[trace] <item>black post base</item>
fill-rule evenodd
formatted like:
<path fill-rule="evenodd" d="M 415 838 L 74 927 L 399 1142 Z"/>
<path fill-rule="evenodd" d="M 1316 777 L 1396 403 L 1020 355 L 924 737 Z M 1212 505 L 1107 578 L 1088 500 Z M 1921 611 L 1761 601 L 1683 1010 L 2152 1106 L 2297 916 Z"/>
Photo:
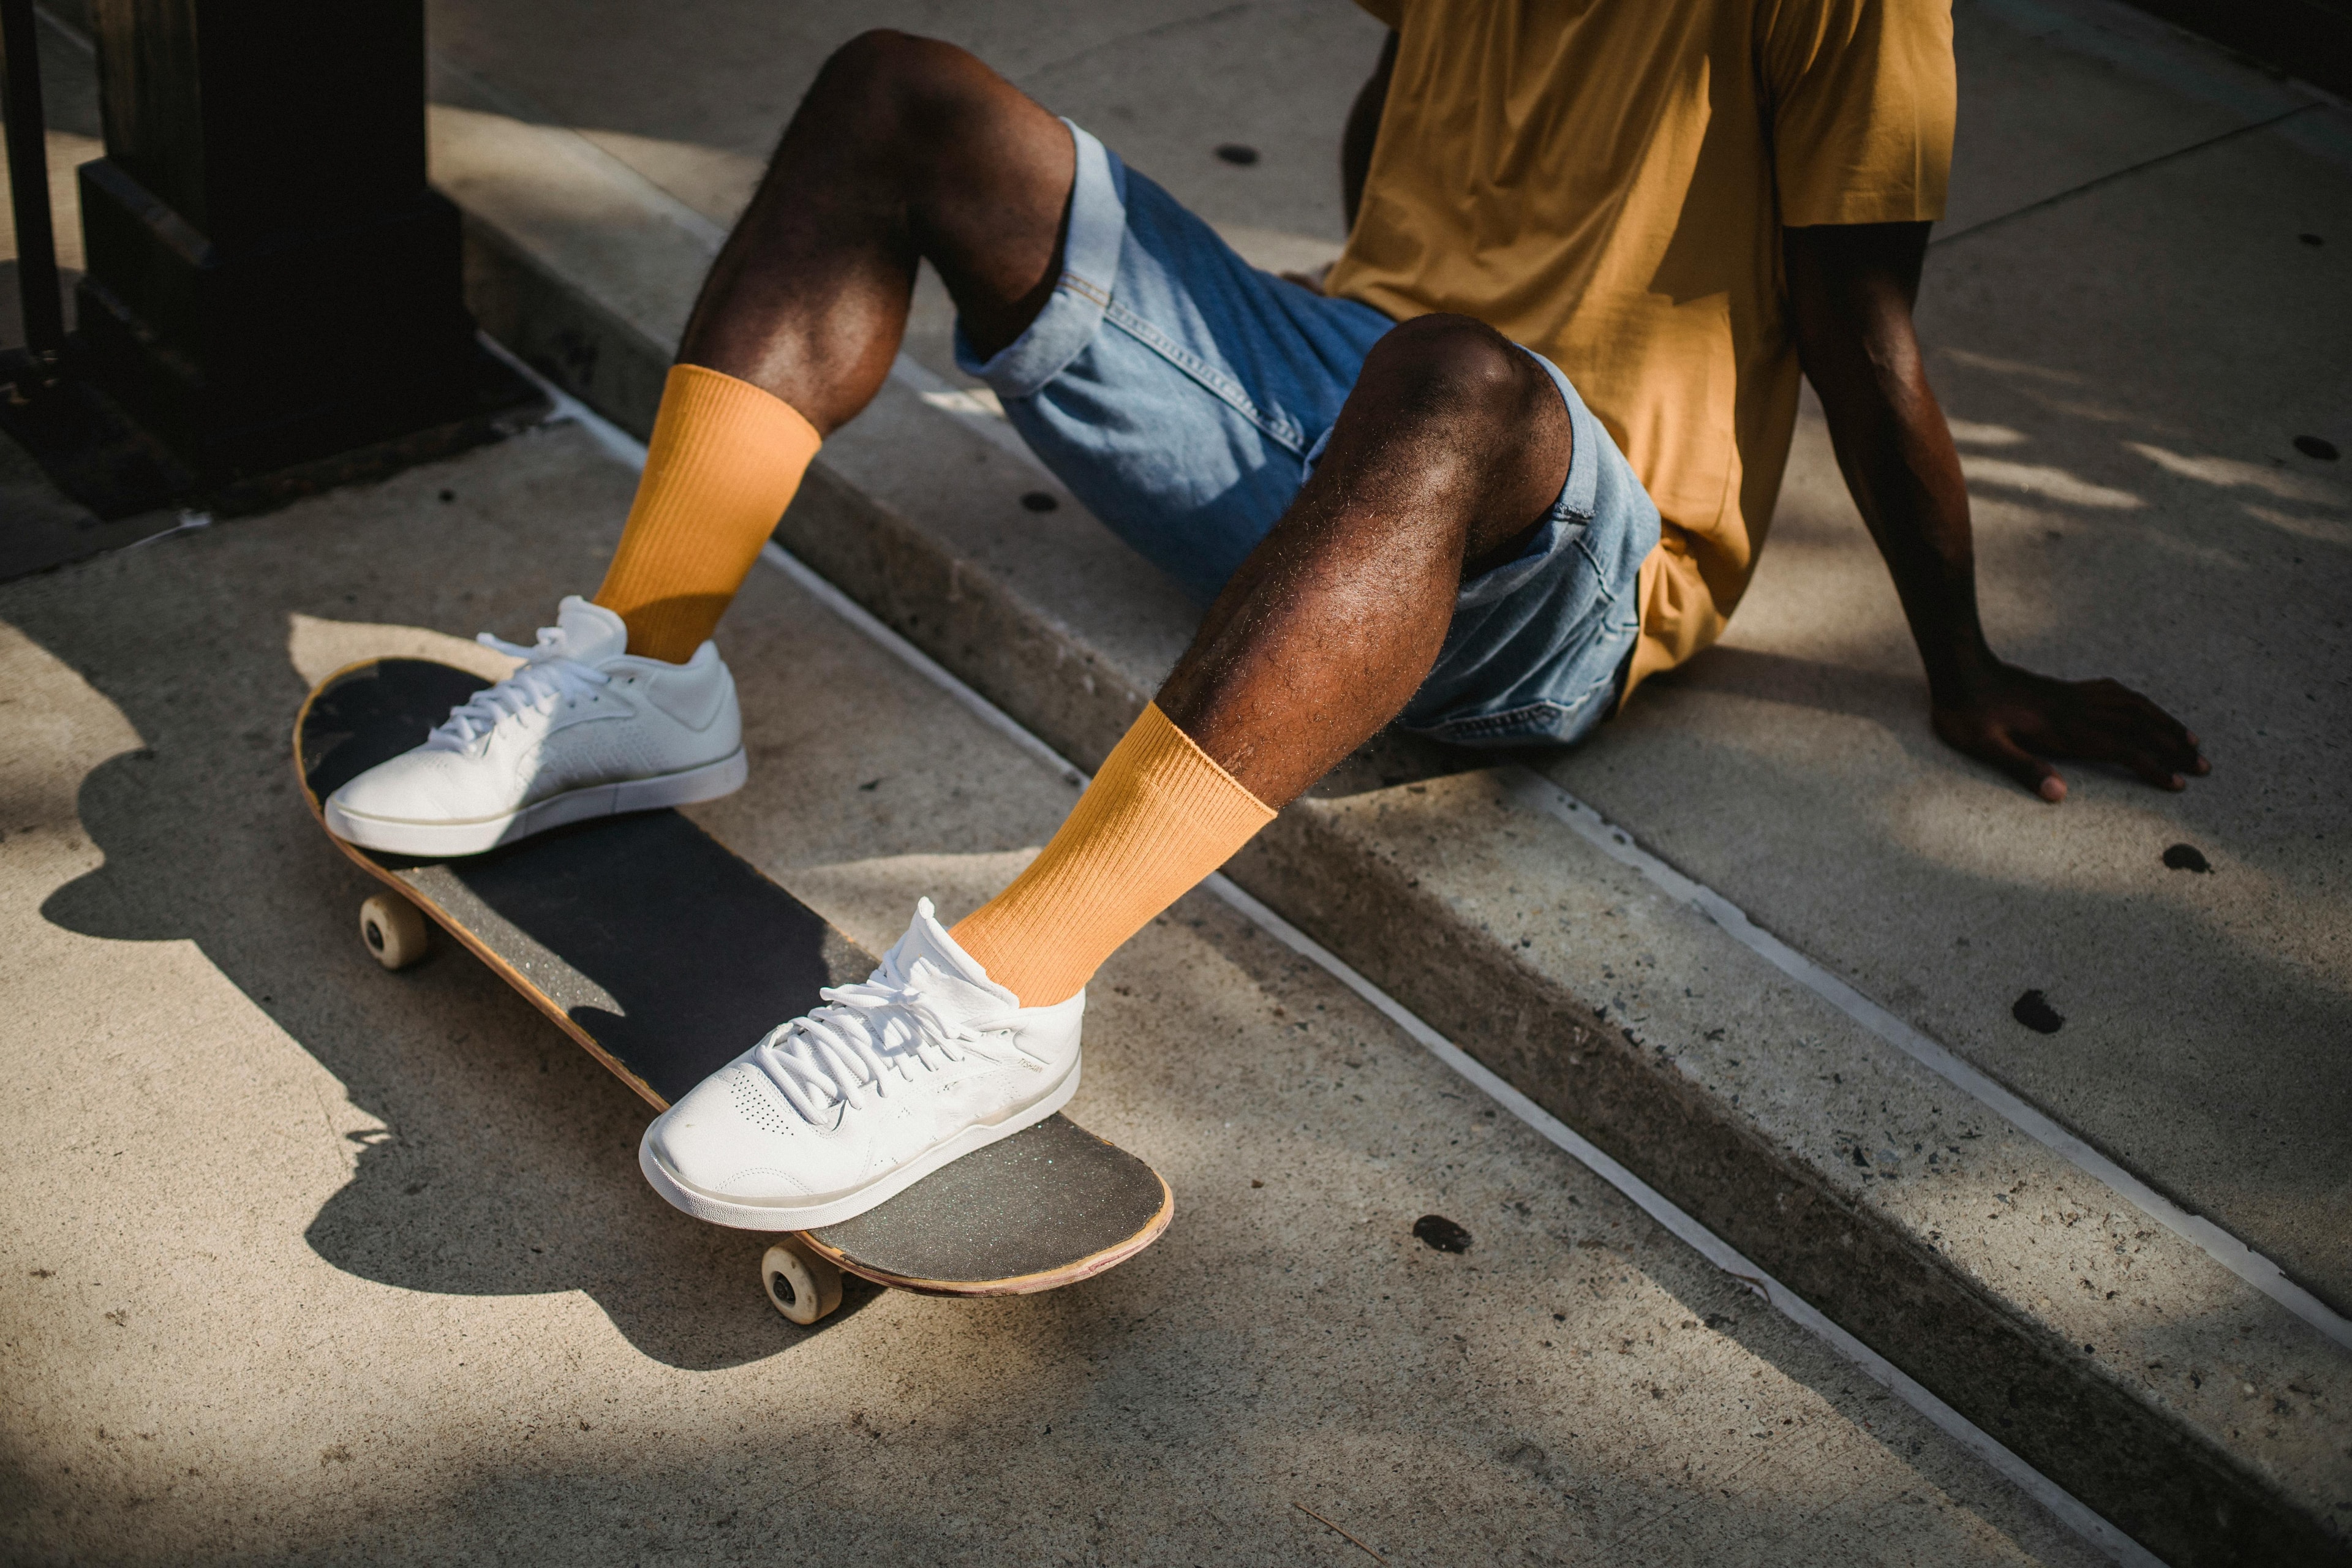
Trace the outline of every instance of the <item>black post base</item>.
<path fill-rule="evenodd" d="M 191 503 L 220 519 L 269 510 L 340 486 L 380 479 L 404 468 L 499 440 L 546 419 L 552 406 L 537 384 L 475 340 L 460 362 L 461 381 L 438 387 L 436 402 L 381 405 L 388 427 L 364 445 L 328 446 L 327 454 L 265 471 L 243 473 L 203 482 Z"/>
<path fill-rule="evenodd" d="M 456 209 L 436 192 L 420 191 L 412 200 L 236 246 L 222 246 L 198 234 L 110 157 L 79 169 L 89 267 L 77 289 L 76 373 L 98 385 L 214 487 L 462 419 L 523 394 L 512 378 L 486 386 L 462 293 L 459 225 Z"/>
<path fill-rule="evenodd" d="M 464 300 L 459 213 L 426 180 L 423 0 L 91 0 L 107 153 L 78 167 L 86 269 L 75 291 L 76 329 L 60 353 L 53 333 L 0 422 L 73 501 L 54 495 L 16 452 L 0 452 L 0 490 L 14 486 L 47 521 L 11 530 L 0 515 L 0 558 L 54 563 L 110 547 L 135 526 L 173 527 L 172 506 L 217 516 L 254 511 L 490 440 L 545 411 L 534 384 L 484 347 Z"/>
<path fill-rule="evenodd" d="M 0 522 L 0 582 L 81 560 L 172 529 L 183 511 L 227 518 L 268 510 L 341 485 L 375 479 L 505 437 L 546 417 L 551 406 L 538 386 L 478 342 L 467 345 L 456 407 L 443 407 L 439 419 L 362 445 L 263 472 L 206 477 L 131 420 L 107 395 L 76 374 L 83 347 L 78 335 L 69 340 L 65 374 L 47 377 L 24 350 L 0 352 L 0 435 L 22 448 L 62 496 L 55 505 L 0 509 L 17 513 Z M 6 384 L 20 382 L 33 390 L 11 398 Z"/>
<path fill-rule="evenodd" d="M 160 508 L 197 489 L 196 472 L 125 415 L 119 405 L 91 384 L 35 357 L 28 349 L 0 352 L 0 430 L 26 450 L 60 490 L 100 521 L 110 522 Z"/>

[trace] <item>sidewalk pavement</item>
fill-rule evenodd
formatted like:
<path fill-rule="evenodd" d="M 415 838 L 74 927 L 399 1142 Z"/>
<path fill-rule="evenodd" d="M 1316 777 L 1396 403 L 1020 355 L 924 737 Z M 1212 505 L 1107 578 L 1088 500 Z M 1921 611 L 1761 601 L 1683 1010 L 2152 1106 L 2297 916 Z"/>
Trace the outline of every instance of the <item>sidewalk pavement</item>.
<path fill-rule="evenodd" d="M 1725 647 L 1635 704 L 1614 733 L 1544 770 L 1663 853 L 2295 1274 L 2352 1312 L 2352 1079 L 2337 1052 L 2352 934 L 2340 773 L 2348 679 L 2341 607 L 2352 595 L 2352 484 L 2342 463 L 2299 451 L 2296 435 L 2352 447 L 2352 114 L 2243 68 L 2117 5 L 1961 5 L 1964 106 L 1954 196 L 1923 294 L 1922 324 L 1973 484 L 1988 629 L 2004 654 L 2060 674 L 2116 674 L 2180 713 L 2206 739 L 2218 773 L 2177 800 L 2080 768 L 2072 809 L 2047 813 L 1936 743 L 1901 615 L 1810 410 L 1770 548 Z M 1380 33 L 1359 11 L 1333 4 L 995 7 L 954 36 L 1057 110 L 1097 130 L 1270 266 L 1329 256 L 1339 239 L 1335 133 Z M 668 7 L 560 35 L 534 10 L 446 3 L 436 9 L 436 47 L 477 85 L 536 105 L 717 226 L 745 200 L 778 126 L 825 52 L 858 26 L 937 26 L 929 7 L 695 6 L 688 26 Z M 951 383 L 945 301 L 933 292 L 910 351 Z M 2019 1026 L 2011 1006 L 2033 988 L 2067 1021 L 2054 1039 Z M 2176 840 L 2198 846 L 2210 874 L 2168 869 L 2162 854 Z M 1246 169 L 1212 155 L 1221 141 L 1262 151 Z"/>
<path fill-rule="evenodd" d="M 635 478 L 575 427 L 549 427 L 441 465 L 0 586 L 0 675 L 15 743 L 0 751 L 0 974 L 17 1079 L 0 1116 L 0 1326 L 11 1395 L 0 1407 L 0 1558 L 29 1563 L 776 1562 L 1348 1563 L 1364 1555 L 1316 1514 L 1393 1563 L 2091 1564 L 2097 1557 L 1982 1464 L 1474 1090 L 1347 991 L 1204 894 L 1185 900 L 1116 956 L 1090 993 L 1087 1081 L 1071 1112 L 1168 1174 L 1179 1213 L 1160 1244 L 1109 1275 L 1047 1296 L 959 1302 L 864 1289 L 814 1331 L 787 1325 L 759 1289 L 760 1238 L 697 1223 L 660 1202 L 634 1168 L 646 1106 L 453 942 L 415 969 L 387 975 L 362 949 L 352 917 L 372 884 L 327 845 L 292 785 L 287 731 L 308 682 L 373 653 L 479 654 L 452 631 L 527 631 L 610 548 Z M 743 687 L 751 784 L 696 816 L 872 950 L 888 943 L 924 892 L 955 917 L 993 891 L 1070 805 L 1066 784 L 765 566 L 719 637 Z M 1433 1212 L 1471 1231 L 1467 1253 L 1437 1252 L 1412 1233 Z"/>
<path fill-rule="evenodd" d="M 1920 315 L 1976 496 L 1987 621 L 2008 654 L 2066 675 L 2115 674 L 2179 710 L 2209 740 L 2217 772 L 2177 797 L 2084 768 L 2054 812 L 1936 743 L 1895 605 L 1809 411 L 1762 572 L 1724 646 L 1655 688 L 1589 747 L 1523 769 L 1384 744 L 1292 811 L 1234 869 L 1249 886 L 1941 1394 L 2177 1562 L 2340 1554 L 2352 1522 L 2352 1263 L 2341 1225 L 2352 1169 L 2341 741 L 2352 494 L 2324 450 L 2347 447 L 2352 117 L 2121 5 L 1967 0 L 1956 11 L 1964 102 L 1952 209 L 1932 258 Z M 701 270 L 801 88 L 853 23 L 823 8 L 731 4 L 613 16 L 595 33 L 453 0 L 436 12 L 436 177 L 473 214 L 478 305 L 495 331 L 624 424 L 641 429 Z M 1192 612 L 1034 468 L 947 361 L 945 302 L 926 288 L 895 385 L 831 446 L 781 536 L 921 646 L 1084 763 L 1099 758 L 1183 644 Z M 1379 33 L 1332 3 L 861 12 L 855 24 L 944 25 L 1054 108 L 1095 127 L 1265 265 L 1307 262 L 1336 248 L 1335 134 Z M 1677 871 L 1753 917 L 1748 938 L 1719 922 Z M 2013 1009 L 2034 991 L 2063 1021 L 2054 1036 L 2026 1027 Z M 1626 854 L 1564 797 L 1561 784 L 1619 826 Z M 1213 155 L 1226 142 L 1261 151 L 1246 169 Z M 1041 517 L 1016 499 L 1041 489 L 1062 505 Z M 1766 959 L 1781 938 L 1809 981 Z"/>
<path fill-rule="evenodd" d="M 1937 746 L 1897 612 L 1809 410 L 1759 578 L 1724 646 L 1664 680 L 1585 750 L 1525 769 L 1381 744 L 1297 809 L 1234 870 L 1246 884 L 1964 1412 L 2177 1563 L 2341 1559 L 2352 1523 L 2352 1361 L 2336 1341 L 2352 1289 L 2341 1217 L 2352 1177 L 2342 750 L 2352 489 L 2294 437 L 2352 447 L 2347 114 L 2119 5 L 1961 0 L 1962 125 L 1952 208 L 1932 256 L 1920 315 L 1976 498 L 1987 620 L 2004 652 L 2067 675 L 2115 674 L 2170 705 L 2206 738 L 2217 771 L 2179 797 L 2075 768 L 2071 802 L 2053 812 Z M 833 8 L 730 1 L 602 10 L 593 30 L 555 9 L 446 2 L 434 9 L 436 177 L 468 211 L 475 305 L 499 337 L 640 432 L 697 280 L 790 108 L 827 50 L 861 25 L 947 29 L 1201 209 L 1261 265 L 1307 264 L 1337 249 L 1336 133 L 1379 33 L 1341 0 L 1246 5 Z M 945 302 L 927 281 L 899 378 L 828 450 L 782 535 L 831 577 L 1082 764 L 1098 760 L 1184 642 L 1192 612 L 1027 463 L 945 358 Z M 1817 967 L 1811 985 L 1774 964 L 1640 848 L 1724 897 Z M 2178 1211 L 2209 1215 L 2294 1277 L 2212 1242 Z M 2031 989 L 2064 1018 L 2054 1036 L 2027 1030 L 2011 1009 Z M 1885 1008 L 1875 1025 L 1825 994 L 1823 976 Z M 1620 825 L 1622 845 L 1565 804 L 1560 784 Z M 1970 1089 L 2051 1118 L 2042 1138 Z M 1261 151 L 1246 169 L 1213 156 L 1223 142 Z M 2167 866 L 2180 843 L 2210 870 Z"/>

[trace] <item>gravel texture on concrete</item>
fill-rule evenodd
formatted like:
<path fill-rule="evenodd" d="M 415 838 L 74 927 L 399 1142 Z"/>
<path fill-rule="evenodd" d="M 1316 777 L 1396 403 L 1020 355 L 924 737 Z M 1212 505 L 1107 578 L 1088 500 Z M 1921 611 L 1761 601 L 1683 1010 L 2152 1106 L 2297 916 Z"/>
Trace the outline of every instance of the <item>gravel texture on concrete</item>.
<path fill-rule="evenodd" d="M 1559 780 L 1792 940 L 2352 1312 L 2352 1095 L 2335 1042 L 2352 1021 L 2346 984 L 2352 840 L 2336 788 L 2352 710 L 2341 605 L 2352 601 L 2352 479 L 2294 438 L 2352 448 L 2352 114 L 2119 5 L 1962 0 L 1955 19 L 1964 100 L 1951 204 L 1923 290 L 1922 323 L 1975 493 L 1984 608 L 1997 647 L 2039 668 L 2125 679 L 2188 720 L 2218 767 L 2179 800 L 2079 767 L 2072 810 L 2053 814 L 1934 741 L 1901 614 L 1810 409 L 1759 580 L 1724 646 L 1632 708 L 1622 729 L 1550 770 Z M 1050 107 L 1094 128 L 1266 266 L 1313 262 L 1337 246 L 1336 134 L 1380 29 L 1349 5 L 1033 6 L 973 15 L 915 5 L 834 13 L 703 1 L 709 30 L 573 35 L 553 49 L 535 12 L 444 3 L 436 46 L 467 76 L 442 96 L 492 81 L 529 100 L 712 225 L 740 210 L 779 124 L 827 51 L 866 25 L 938 33 L 972 48 Z M 908 352 L 954 383 L 944 294 L 928 288 Z M 2011 1016 L 2025 992 L 2041 991 L 2064 1024 L 2053 1040 Z M 666 343 L 691 296 L 661 287 L 663 307 L 631 318 Z M 642 84 L 612 95 L 606 61 L 656 50 Z M 2187 842 L 2214 872 L 2172 872 L 2163 851 Z M 1236 142 L 1261 153 L 1246 168 L 1213 155 Z M 1070 590 L 1040 581 L 1035 597 L 1058 610 Z"/>
<path fill-rule="evenodd" d="M 2293 435 L 2352 445 L 2341 299 L 2349 120 L 2325 103 L 2117 5 L 1961 0 L 1957 16 L 1964 100 L 1958 166 L 1922 309 L 1977 501 L 1988 619 L 2003 648 L 2066 674 L 2117 673 L 2181 711 L 2214 750 L 2218 773 L 2178 798 L 2074 770 L 2074 798 L 2053 814 L 1937 748 L 1898 616 L 1809 410 L 1765 568 L 1723 648 L 1655 687 L 1598 743 L 1547 770 L 1780 934 L 2344 1303 L 2346 1005 L 2340 761 L 2342 574 L 2352 490 Z M 1522 809 L 1509 781 L 1404 748 L 1359 759 L 1244 871 L 1327 939 L 1985 1424 L 2134 1527 L 2151 1475 L 2179 1475 L 2167 1552 L 2231 1560 L 2234 1531 L 2207 1503 L 2275 1499 L 2306 1520 L 2352 1520 L 2347 1358 L 2104 1189 L 1996 1125 L 1602 858 Z M 493 329 L 600 406 L 642 430 L 694 285 L 790 107 L 826 51 L 858 26 L 883 23 L 958 37 L 1118 146 L 1265 266 L 1311 265 L 1336 249 L 1335 132 L 1378 31 L 1345 4 L 826 9 L 716 0 L 569 26 L 541 7 L 436 6 L 436 177 L 469 209 L 473 298 Z M 907 346 L 920 373 L 834 443 L 811 488 L 803 534 L 858 542 L 824 564 L 887 617 L 1074 756 L 1097 759 L 1188 634 L 1191 611 L 1047 480 L 956 422 L 945 300 L 927 279 Z M 2026 1030 L 2011 1008 L 2030 989 L 2064 1019 L 2054 1037 Z M 1247 168 L 1213 156 L 1229 141 L 1262 153 Z M 1435 936 L 1395 940 L 1407 904 Z M 1019 500 L 1042 488 L 1063 504 L 1041 518 Z"/>
<path fill-rule="evenodd" d="M 0 1552 L 13 1562 L 772 1561 L 783 1551 L 921 1562 L 1352 1563 L 1364 1553 L 1307 1510 L 1392 1562 L 2087 1563 L 2087 1552 L 1979 1463 L 1463 1084 L 1349 994 L 1213 900 L 1189 899 L 1119 953 L 1094 987 L 1079 1120 L 1153 1160 L 1178 1192 L 1178 1220 L 1159 1246 L 1103 1279 L 1048 1297 L 966 1303 L 862 1290 L 814 1332 L 783 1323 L 753 1279 L 760 1243 L 669 1210 L 633 1167 L 645 1106 L 482 967 L 451 946 L 400 975 L 379 971 L 352 929 L 367 880 L 323 842 L 292 784 L 286 734 L 305 684 L 350 660 L 388 651 L 475 658 L 469 631 L 520 636 L 601 566 L 633 481 L 576 430 L 555 428 L 362 488 L 0 587 L 0 676 L 14 740 L 0 762 L 0 982 L 20 1078 L 0 1115 L 0 1338 L 12 1370 L 1 1413 Z M 753 782 L 698 817 L 870 947 L 894 937 L 919 893 L 960 913 L 1009 877 L 1069 805 L 1067 787 L 765 569 L 721 630 L 744 694 Z M 1470 1232 L 1458 1256 L 1414 1239 L 1428 1213 Z"/>
<path fill-rule="evenodd" d="M 2301 1552 L 2344 1527 L 2346 1357 L 2080 1172 L 2000 1129 L 1931 1148 L 1953 1092 L 1681 913 L 1661 912 L 1632 972 L 1560 934 L 1562 912 L 1622 876 L 1570 835 L 1506 814 L 1483 838 L 1476 785 L 1429 810 L 1430 777 L 1476 762 L 1395 748 L 1356 761 L 1236 869 L 1251 884 L 1585 1131 L 1970 1414 L 2178 1559 L 2261 1560 L 2249 1521 L 2293 1517 Z M 2261 916 L 2317 980 L 2243 995 L 2191 975 L 2260 948 L 2211 943 L 2162 850 L 2261 838 L 2274 807 L 2221 772 L 2179 800 L 2075 770 L 2074 802 L 2052 814 L 1936 746 L 1894 608 L 1811 416 L 1801 431 L 1778 542 L 1727 643 L 1551 772 L 1901 1015 L 2029 1093 L 2194 1211 L 2212 1208 L 2325 1295 L 2341 1175 L 2341 1068 L 2325 1051 L 2335 918 L 2313 894 L 2275 920 L 2265 883 L 2210 888 L 2228 920 Z M 2217 731 L 2173 687 L 2274 679 L 2257 649 L 2179 598 L 2195 580 L 2161 570 L 2182 532 L 2148 498 L 2265 496 L 2209 525 L 2330 540 L 2336 494 L 2308 452 L 2246 458 L 2282 420 L 2328 418 L 2332 344 L 2325 331 L 2245 352 L 2225 327 L 2331 277 L 2280 259 L 2258 222 L 2340 199 L 2343 114 L 2120 7 L 1962 5 L 1963 134 L 1953 206 L 1924 307 L 1929 332 L 2007 334 L 2011 357 L 1947 344 L 1938 363 L 1979 497 L 1989 619 L 2007 646 L 2071 674 L 2116 669 Z M 1003 441 L 947 362 L 945 300 L 927 285 L 907 345 L 918 367 L 831 445 L 784 536 L 887 619 L 1082 763 L 1098 759 L 1185 640 L 1191 610 Z M 475 216 L 476 302 L 496 331 L 618 418 L 641 430 L 692 289 L 780 115 L 719 91 L 693 147 L 645 133 L 668 110 L 592 102 L 576 77 L 521 58 L 530 16 L 467 13 L 443 29 L 436 173 Z M 1214 34 L 1223 58 L 1350 59 L 1377 40 L 1345 6 L 1159 12 L 1147 47 L 1116 48 L 1078 23 L 1065 53 L 967 37 L 1050 102 L 1168 162 L 1146 165 L 1265 265 L 1312 263 L 1338 233 L 1324 173 L 1356 67 L 1292 73 L 1250 109 L 1283 135 L 1249 171 L 1181 153 L 1244 133 L 1185 97 L 1184 40 Z M 2147 183 L 2221 156 L 2252 157 L 2274 188 L 2219 248 Z M 2198 326 L 2181 373 L 2146 355 L 2131 309 Z M 2277 587 L 2306 626 L 2325 632 L 2329 580 L 2292 559 Z M 795 85 L 848 26 L 835 17 L 778 58 Z M 2070 1018 L 2053 1043 L 2009 1014 L 2029 990 Z M 2105 260 L 2060 288 L 2042 257 L 2053 243 Z M 2248 390 L 2236 405 L 2199 399 L 2199 380 L 2220 363 Z M 2116 236 L 2078 217 L 2095 201 L 2140 203 Z M 2127 386 L 2140 424 L 2119 447 L 2104 391 Z M 720 87 L 769 68 L 754 52 L 703 62 Z M 2151 963 L 2195 1005 L 2149 1004 Z M 2096 376 L 2041 366 L 2081 348 Z M 971 17 L 877 17 L 950 32 Z M 2263 356 L 2307 369 L 2256 385 Z M 2326 887 L 2326 843 L 2296 866 Z M 2328 730 L 2280 763 L 2310 769 Z M 1041 516 L 1021 501 L 1041 489 L 1062 505 Z M 1399 938 L 1401 904 L 1430 922 Z M 2087 549 L 2051 555 L 2071 525 Z M 2033 1194 L 2025 1235 L 2004 1224 Z"/>

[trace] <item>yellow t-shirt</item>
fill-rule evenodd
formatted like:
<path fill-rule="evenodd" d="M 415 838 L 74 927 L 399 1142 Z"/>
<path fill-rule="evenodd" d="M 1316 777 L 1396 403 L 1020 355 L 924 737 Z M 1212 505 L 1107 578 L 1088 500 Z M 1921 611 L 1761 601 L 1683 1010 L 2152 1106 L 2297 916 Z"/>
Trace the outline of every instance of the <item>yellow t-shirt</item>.
<path fill-rule="evenodd" d="M 1358 0 L 1402 37 L 1358 221 L 1326 288 L 1399 318 L 1445 310 L 1479 319 L 1559 363 L 1623 451 L 1665 520 L 1662 542 L 1640 572 L 1641 636 L 1626 689 L 1713 642 L 1746 588 L 1767 531 L 1793 431 L 1801 371 L 1784 309 L 1780 226 L 1936 219 L 1945 202 L 1957 98 L 1949 0 Z"/>

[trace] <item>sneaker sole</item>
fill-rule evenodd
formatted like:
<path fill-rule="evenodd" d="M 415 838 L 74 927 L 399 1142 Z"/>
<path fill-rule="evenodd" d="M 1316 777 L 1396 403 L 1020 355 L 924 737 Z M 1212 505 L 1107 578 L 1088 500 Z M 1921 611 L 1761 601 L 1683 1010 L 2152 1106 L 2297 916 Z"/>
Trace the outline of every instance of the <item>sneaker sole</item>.
<path fill-rule="evenodd" d="M 748 762 L 740 748 L 726 759 L 678 773 L 588 786 L 559 795 L 501 816 L 461 822 L 430 822 L 375 817 L 351 812 L 331 796 L 321 810 L 328 829 L 341 838 L 370 850 L 439 858 L 476 854 L 567 824 L 630 812 L 686 805 L 721 797 L 740 789 L 748 775 Z"/>
<path fill-rule="evenodd" d="M 640 1144 L 640 1168 L 651 1185 L 671 1205 L 699 1219 L 736 1228 L 767 1232 L 815 1230 L 841 1223 L 877 1206 L 955 1160 L 1032 1126 L 1060 1110 L 1076 1092 L 1080 1064 L 1075 1061 L 1066 1079 L 1037 1101 L 995 1124 L 975 1125 L 864 1187 L 821 1204 L 796 1207 L 733 1202 L 694 1188 L 671 1173 L 652 1151 L 650 1124 Z"/>

